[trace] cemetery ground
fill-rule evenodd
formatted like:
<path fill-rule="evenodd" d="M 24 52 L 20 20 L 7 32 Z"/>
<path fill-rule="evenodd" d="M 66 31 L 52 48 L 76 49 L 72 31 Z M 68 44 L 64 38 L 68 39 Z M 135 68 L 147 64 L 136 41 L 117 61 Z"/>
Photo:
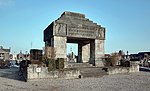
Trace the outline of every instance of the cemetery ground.
<path fill-rule="evenodd" d="M 21 81 L 22 78 L 18 75 L 18 68 L 13 67 L 13 68 L 4 69 L 0 69 L 0 91 L 92 91 L 90 90 L 95 91 L 150 91 L 150 72 L 146 71 L 141 71 L 136 73 L 124 74 L 106 75 L 105 75 L 102 77 L 90 77 L 78 79 L 41 79 L 31 80 L 27 82 Z"/>

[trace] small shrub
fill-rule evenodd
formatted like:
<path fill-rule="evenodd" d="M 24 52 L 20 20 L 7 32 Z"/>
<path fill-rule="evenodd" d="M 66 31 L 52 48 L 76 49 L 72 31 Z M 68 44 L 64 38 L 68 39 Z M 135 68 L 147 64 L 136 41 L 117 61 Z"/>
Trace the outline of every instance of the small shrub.
<path fill-rule="evenodd" d="M 64 58 L 58 58 L 56 61 L 56 69 L 63 69 L 64 67 Z"/>
<path fill-rule="evenodd" d="M 54 59 L 50 59 L 46 60 L 48 61 L 48 71 L 56 70 L 56 64 Z"/>
<path fill-rule="evenodd" d="M 116 65 L 119 60 L 119 54 L 117 53 L 113 53 L 111 56 L 111 62 L 112 66 L 116 66 Z"/>
<path fill-rule="evenodd" d="M 130 61 L 125 61 L 123 65 L 125 67 L 130 67 Z"/>
<path fill-rule="evenodd" d="M 104 66 L 110 66 L 111 64 L 111 58 L 108 58 L 104 60 L 103 61 Z"/>

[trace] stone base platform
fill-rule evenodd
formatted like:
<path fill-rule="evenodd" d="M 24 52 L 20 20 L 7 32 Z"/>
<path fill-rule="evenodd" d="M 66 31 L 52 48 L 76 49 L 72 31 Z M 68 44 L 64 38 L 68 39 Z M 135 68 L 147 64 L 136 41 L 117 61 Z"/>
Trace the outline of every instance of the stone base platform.
<path fill-rule="evenodd" d="M 101 77 L 105 75 L 109 75 L 108 74 L 105 70 L 104 71 L 102 67 L 86 67 L 82 68 L 78 68 L 78 70 L 80 70 L 81 75 L 83 78 L 92 77 Z"/>
<path fill-rule="evenodd" d="M 51 79 L 55 78 L 70 79 L 79 78 L 80 76 L 81 75 L 79 70 L 74 68 L 68 68 L 60 70 L 48 71 L 48 68 L 46 67 L 38 67 L 38 65 L 34 64 L 30 65 L 29 66 L 27 69 L 27 80 L 37 79 L 41 79 L 46 78 L 44 79 L 48 78 L 52 78 Z"/>
<path fill-rule="evenodd" d="M 65 68 L 81 68 L 88 67 L 92 67 L 92 64 L 86 63 L 75 63 L 65 62 Z"/>
<path fill-rule="evenodd" d="M 130 67 L 108 67 L 107 73 L 110 74 L 120 74 L 118 73 L 122 74 L 126 73 L 139 72 L 139 65 L 137 64 L 133 64 L 135 65 L 131 65 Z"/>
<path fill-rule="evenodd" d="M 101 77 L 108 74 L 107 73 L 107 72 L 104 71 L 102 67 L 96 67 L 89 64 L 84 63 L 86 64 L 81 63 L 77 64 L 74 65 L 70 67 L 73 67 L 71 68 L 66 68 L 62 70 L 48 71 L 48 68 L 46 67 L 37 67 L 39 66 L 34 64 L 30 65 L 29 66 L 27 69 L 27 80 L 40 79 L 48 79 L 46 78 L 54 79 L 58 78 L 61 79 L 59 78 L 64 79 L 70 79 L 79 78 L 94 77 Z"/>

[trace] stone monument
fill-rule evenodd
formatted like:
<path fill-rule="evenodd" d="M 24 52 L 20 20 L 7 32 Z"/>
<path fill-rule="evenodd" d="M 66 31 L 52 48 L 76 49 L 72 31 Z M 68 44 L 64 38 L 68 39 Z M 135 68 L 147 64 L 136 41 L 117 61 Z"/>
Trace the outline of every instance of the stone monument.
<path fill-rule="evenodd" d="M 77 63 L 89 63 L 98 66 L 103 66 L 103 64 L 101 58 L 104 57 L 104 51 L 105 33 L 105 28 L 100 25 L 97 24 L 87 18 L 86 19 L 84 14 L 83 14 L 72 12 L 64 12 L 61 16 L 61 17 L 51 23 L 44 31 L 44 38 L 45 46 L 47 46 L 54 47 L 56 52 L 56 58 L 62 58 L 66 59 L 67 57 L 66 49 L 67 47 L 67 43 L 78 43 L 78 56 Z"/>

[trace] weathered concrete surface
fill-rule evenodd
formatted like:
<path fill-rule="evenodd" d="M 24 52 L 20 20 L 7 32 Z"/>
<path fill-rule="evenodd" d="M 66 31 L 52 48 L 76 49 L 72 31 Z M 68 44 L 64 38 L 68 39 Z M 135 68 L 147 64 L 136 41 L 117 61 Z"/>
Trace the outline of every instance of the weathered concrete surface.
<path fill-rule="evenodd" d="M 96 38 L 95 43 L 95 65 L 98 67 L 103 67 L 104 65 L 102 61 L 102 58 L 104 58 L 104 40 L 97 40 Z"/>
<path fill-rule="evenodd" d="M 108 68 L 108 74 L 115 74 L 122 73 L 122 74 L 126 73 L 139 72 L 139 65 L 131 65 L 131 67 L 112 67 Z"/>
<path fill-rule="evenodd" d="M 90 20 L 86 18 L 84 14 L 77 13 L 73 12 L 64 12 L 61 16 L 61 17 L 56 20 L 49 25 L 44 31 L 44 41 L 46 45 L 53 47 L 56 49 L 56 58 L 66 58 L 66 44 L 67 42 L 72 43 L 78 43 L 78 62 L 88 62 L 99 67 L 103 66 L 102 62 L 100 60 L 104 55 L 104 48 L 105 32 L 105 28 Z"/>
<path fill-rule="evenodd" d="M 59 78 L 68 79 L 79 78 L 79 75 L 81 75 L 79 70 L 75 69 L 68 69 L 58 70 L 52 71 L 48 71 L 48 68 L 47 67 L 43 67 L 42 65 L 42 67 L 38 67 L 38 65 L 34 65 L 36 64 L 32 65 L 28 65 L 30 66 L 27 68 L 27 80 L 37 79 L 46 78 Z"/>
<path fill-rule="evenodd" d="M 82 61 L 82 43 L 78 43 L 78 58 L 77 62 L 80 63 L 82 63 L 83 59 Z"/>
<path fill-rule="evenodd" d="M 88 63 L 90 60 L 90 43 L 83 45 L 82 48 L 82 57 L 83 63 L 87 63 L 86 62 Z"/>
<path fill-rule="evenodd" d="M 92 23 L 94 22 L 90 20 L 86 18 L 85 19 L 85 14 L 84 17 L 79 17 L 84 14 L 82 14 L 71 12 L 64 12 L 61 16 L 61 17 L 56 20 L 49 25 L 44 31 L 44 42 L 49 41 L 51 41 L 51 38 L 54 36 L 60 36 L 69 37 L 78 38 L 99 39 L 105 40 L 105 28 L 100 25 L 96 24 L 98 23 Z"/>
<path fill-rule="evenodd" d="M 104 70 L 102 69 L 104 68 L 98 67 L 81 67 L 83 68 L 78 68 L 79 71 L 80 69 L 81 75 L 84 79 L 85 78 L 89 77 L 93 77 L 97 78 L 98 77 L 102 77 L 106 75 L 108 75 L 108 73 Z"/>
<path fill-rule="evenodd" d="M 36 65 L 30 65 L 28 68 L 28 80 L 36 79 L 40 79 L 45 78 L 43 79 L 50 78 L 57 78 L 70 79 L 77 78 L 82 77 L 80 78 L 93 77 L 101 77 L 108 74 L 107 73 L 107 72 L 104 71 L 103 68 L 98 67 L 94 67 L 91 65 L 87 63 L 73 63 L 70 65 L 68 65 L 68 68 L 63 70 L 57 70 L 48 72 L 48 71 L 47 67 L 41 67 L 40 66 L 41 70 L 40 72 L 37 72 L 37 68 L 40 68 Z"/>
<path fill-rule="evenodd" d="M 67 48 L 66 45 L 66 40 L 67 42 L 66 37 L 64 37 L 54 36 L 54 46 L 56 53 L 56 58 L 65 58 L 66 59 L 67 58 L 66 49 Z"/>

